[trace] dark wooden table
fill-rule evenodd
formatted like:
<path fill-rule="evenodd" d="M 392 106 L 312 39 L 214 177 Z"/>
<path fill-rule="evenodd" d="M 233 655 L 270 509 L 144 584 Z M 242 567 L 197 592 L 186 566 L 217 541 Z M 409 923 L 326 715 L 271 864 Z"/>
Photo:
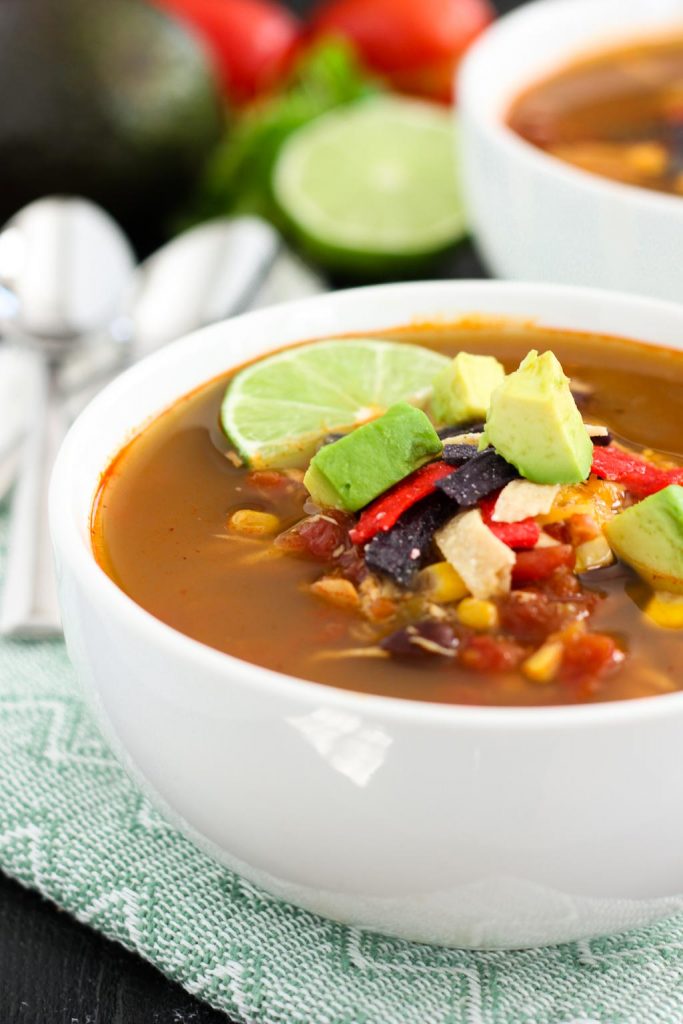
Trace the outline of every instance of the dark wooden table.
<path fill-rule="evenodd" d="M 227 1018 L 194 999 L 139 958 L 74 921 L 39 896 L 0 875 L 0 1024 L 226 1024 Z M 484 272 L 471 246 L 463 246 L 441 270 L 444 277 L 482 277 Z M 302 11 L 312 6 L 312 0 L 289 0 L 291 6 Z M 496 0 L 496 7 L 502 11 L 516 6 L 516 0 Z"/>

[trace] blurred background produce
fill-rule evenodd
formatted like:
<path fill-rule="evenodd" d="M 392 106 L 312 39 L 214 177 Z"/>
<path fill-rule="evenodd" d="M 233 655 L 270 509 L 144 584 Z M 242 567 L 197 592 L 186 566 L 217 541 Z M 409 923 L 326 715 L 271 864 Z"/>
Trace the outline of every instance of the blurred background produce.
<path fill-rule="evenodd" d="M 93 199 L 116 217 L 143 257 L 182 228 L 210 217 L 246 212 L 260 213 L 298 242 L 305 234 L 276 200 L 272 187 L 275 170 L 284 142 L 323 113 L 382 92 L 399 91 L 443 104 L 450 103 L 453 72 L 468 44 L 494 16 L 488 0 L 321 0 L 307 5 L 303 16 L 276 0 L 4 0 L 0 6 L 0 80 L 6 101 L 0 112 L 0 223 L 32 199 L 48 194 L 77 194 Z M 374 185 L 385 178 L 387 197 L 394 187 L 399 212 L 407 194 L 431 187 L 425 164 L 409 159 L 401 189 L 396 189 L 398 153 L 388 130 L 368 154 L 365 185 L 373 178 L 372 162 L 379 166 Z M 329 247 L 305 245 L 306 254 L 352 278 L 372 279 L 422 270 L 413 260 L 402 268 L 393 261 L 330 257 Z M 329 211 L 348 212 L 347 170 L 343 150 L 324 189 Z M 446 242 L 455 244 L 463 234 L 457 195 L 443 219 L 459 225 Z M 440 180 L 455 179 L 454 158 L 442 148 Z M 448 247 L 441 237 L 433 255 Z M 383 201 L 390 216 L 390 196 Z M 357 165 L 349 171 L 357 180 Z"/>
<path fill-rule="evenodd" d="M 190 198 L 198 170 L 223 132 L 224 113 L 212 72 L 201 44 L 175 21 L 142 0 L 4 0 L 0 5 L 0 88 L 5 101 L 0 106 L 0 223 L 32 200 L 47 194 L 67 193 L 85 196 L 104 206 L 116 218 L 141 249 L 162 239 L 171 213 Z"/>
<path fill-rule="evenodd" d="M 447 103 L 453 99 L 453 84 L 456 68 L 466 48 L 494 17 L 494 9 L 487 0 L 330 0 L 314 10 L 311 23 L 314 37 L 325 37 L 336 34 L 352 41 L 365 64 L 383 77 L 390 86 L 400 91 Z"/>
<path fill-rule="evenodd" d="M 233 104 L 247 103 L 266 92 L 277 87 L 278 83 L 290 68 L 302 38 L 302 26 L 298 18 L 284 6 L 269 0 L 154 0 L 159 7 L 175 15 L 189 27 L 196 30 L 205 42 L 212 57 L 224 95 Z"/>

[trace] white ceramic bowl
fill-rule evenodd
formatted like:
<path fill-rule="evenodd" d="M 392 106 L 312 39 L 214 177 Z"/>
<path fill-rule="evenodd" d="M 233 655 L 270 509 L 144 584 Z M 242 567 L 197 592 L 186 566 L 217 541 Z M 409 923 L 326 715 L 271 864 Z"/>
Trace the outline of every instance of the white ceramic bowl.
<path fill-rule="evenodd" d="M 274 893 L 324 915 L 409 938 L 470 947 L 514 947 L 554 942 L 641 925 L 682 907 L 683 886 L 683 694 L 592 706 L 519 709 L 443 706 L 346 692 L 277 674 L 211 650 L 162 624 L 126 597 L 95 563 L 90 544 L 89 516 L 102 471 L 135 430 L 187 391 L 248 358 L 305 338 L 378 329 L 436 317 L 452 320 L 473 312 L 536 319 L 543 324 L 631 336 L 673 347 L 683 345 L 683 307 L 584 290 L 487 282 L 443 282 L 371 288 L 329 295 L 261 311 L 213 326 L 170 346 L 125 373 L 85 410 L 64 442 L 53 478 L 50 506 L 65 632 L 71 657 L 116 751 L 145 790 L 176 823 L 219 860 Z"/>
<path fill-rule="evenodd" d="M 610 288 L 680 301 L 683 297 L 683 198 L 614 182 L 570 166 L 536 148 L 511 131 L 503 122 L 510 103 L 523 89 L 588 50 L 663 33 L 670 29 L 683 32 L 683 0 L 536 0 L 495 23 L 473 46 L 464 61 L 458 83 L 459 109 L 464 182 L 475 237 L 485 261 L 497 276 L 514 279 L 550 281 Z"/>

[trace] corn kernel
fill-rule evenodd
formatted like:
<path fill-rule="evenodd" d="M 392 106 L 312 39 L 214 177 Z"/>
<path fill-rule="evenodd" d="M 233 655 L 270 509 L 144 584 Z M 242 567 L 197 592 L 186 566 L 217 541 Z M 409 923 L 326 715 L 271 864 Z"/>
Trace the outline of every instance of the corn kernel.
<path fill-rule="evenodd" d="M 499 623 L 499 616 L 497 606 L 490 601 L 467 597 L 460 601 L 457 610 L 457 617 L 462 624 L 471 628 L 479 630 L 487 630 L 495 628 Z"/>
<path fill-rule="evenodd" d="M 276 515 L 256 510 L 244 509 L 233 512 L 228 521 L 228 526 L 230 530 L 245 536 L 256 537 L 264 537 L 273 535 L 280 530 L 280 521 Z"/>
<path fill-rule="evenodd" d="M 358 592 L 353 584 L 348 580 L 336 577 L 325 577 L 312 583 L 310 589 L 317 596 L 340 608 L 353 609 L 358 608 L 360 601 Z"/>
<path fill-rule="evenodd" d="M 550 683 L 555 677 L 560 667 L 563 654 L 563 644 L 559 641 L 547 641 L 523 662 L 521 667 L 525 675 L 530 681 L 542 684 Z"/>
<path fill-rule="evenodd" d="M 672 594 L 664 592 L 656 592 L 645 607 L 645 614 L 653 623 L 663 628 L 672 629 L 683 629 L 683 595 Z"/>
<path fill-rule="evenodd" d="M 629 146 L 626 150 L 626 158 L 628 163 L 638 175 L 656 177 L 665 173 L 669 160 L 669 154 L 664 146 L 655 142 L 645 142 Z"/>
<path fill-rule="evenodd" d="M 418 588 L 431 600 L 437 603 L 446 603 L 462 600 L 468 593 L 468 589 L 457 571 L 446 560 L 429 565 L 418 574 Z"/>
<path fill-rule="evenodd" d="M 575 550 L 576 559 L 575 570 L 578 574 L 614 563 L 614 557 L 610 547 L 604 535 L 600 534 L 597 538 L 580 544 Z"/>

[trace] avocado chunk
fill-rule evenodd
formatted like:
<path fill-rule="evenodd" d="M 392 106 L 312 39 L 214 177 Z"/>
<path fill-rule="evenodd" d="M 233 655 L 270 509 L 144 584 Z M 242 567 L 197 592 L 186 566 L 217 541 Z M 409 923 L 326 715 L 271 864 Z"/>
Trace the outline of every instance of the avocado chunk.
<path fill-rule="evenodd" d="M 361 508 L 427 461 L 441 453 L 442 443 L 429 419 L 423 411 L 406 403 L 396 403 L 382 416 L 356 429 L 339 440 L 320 449 L 312 460 L 303 481 L 314 501 L 322 507 L 332 507 L 352 512 Z"/>
<path fill-rule="evenodd" d="M 488 411 L 492 392 L 501 384 L 505 376 L 504 366 L 494 357 L 460 352 L 438 375 L 435 380 L 431 406 L 434 417 L 439 422 L 457 425 L 485 418 Z"/>
<path fill-rule="evenodd" d="M 532 350 L 521 363 L 517 371 L 507 376 L 492 395 L 483 438 L 480 447 L 490 444 L 528 480 L 541 484 L 565 484 L 583 482 L 590 474 L 593 447 L 560 363 L 551 351 L 540 354 Z"/>
<path fill-rule="evenodd" d="M 605 527 L 605 532 L 611 547 L 621 560 L 628 564 L 656 590 L 683 593 L 683 488 L 679 485 L 670 485 L 615 516 Z"/>

